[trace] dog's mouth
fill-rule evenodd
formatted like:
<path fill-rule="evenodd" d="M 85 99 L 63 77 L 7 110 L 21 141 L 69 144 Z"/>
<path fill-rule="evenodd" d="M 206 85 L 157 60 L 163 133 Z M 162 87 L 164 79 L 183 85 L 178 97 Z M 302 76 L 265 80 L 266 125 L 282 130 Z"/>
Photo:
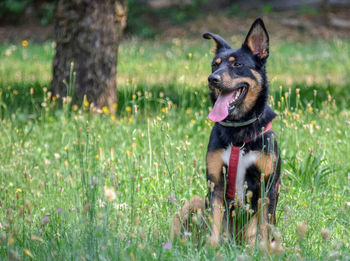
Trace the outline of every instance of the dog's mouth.
<path fill-rule="evenodd" d="M 242 103 L 246 96 L 248 91 L 248 86 L 245 85 L 245 86 L 240 87 L 236 89 L 232 92 L 232 96 L 233 98 L 227 105 L 228 108 L 230 113 L 240 104 Z"/>
<path fill-rule="evenodd" d="M 211 121 L 216 122 L 222 121 L 237 108 L 244 100 L 245 99 L 248 92 L 249 86 L 247 83 L 243 82 L 235 86 L 233 90 L 228 91 L 226 90 L 220 91 L 217 99 L 212 110 L 209 114 L 208 117 Z"/>

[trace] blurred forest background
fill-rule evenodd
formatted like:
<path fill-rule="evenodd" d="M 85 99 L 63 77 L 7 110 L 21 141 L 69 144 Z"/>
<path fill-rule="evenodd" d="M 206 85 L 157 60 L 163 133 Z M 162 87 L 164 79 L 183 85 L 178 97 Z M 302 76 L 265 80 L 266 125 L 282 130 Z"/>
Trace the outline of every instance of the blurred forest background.
<path fill-rule="evenodd" d="M 128 0 L 127 26 L 125 30 L 126 37 L 152 38 L 157 37 L 163 38 L 182 37 L 199 37 L 201 33 L 208 30 L 229 35 L 245 32 L 248 25 L 255 16 L 263 16 L 274 36 L 283 39 L 302 37 L 307 32 L 306 37 L 317 36 L 327 38 L 333 35 L 340 36 L 350 36 L 350 0 L 288 0 L 284 1 L 272 0 L 186 0 Z M 9 42 L 27 40 L 43 41 L 53 39 L 53 19 L 56 0 L 0 0 L 0 42 Z"/>

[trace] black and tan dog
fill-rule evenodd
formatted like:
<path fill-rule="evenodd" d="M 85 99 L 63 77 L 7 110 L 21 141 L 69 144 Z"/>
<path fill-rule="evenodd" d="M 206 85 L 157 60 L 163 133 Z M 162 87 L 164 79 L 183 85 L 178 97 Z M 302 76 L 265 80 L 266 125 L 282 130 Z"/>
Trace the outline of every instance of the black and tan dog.
<path fill-rule="evenodd" d="M 269 241 L 268 224 L 275 224 L 275 215 L 280 183 L 280 158 L 275 134 L 271 129 L 271 123 L 276 115 L 267 104 L 268 92 L 268 83 L 266 75 L 265 66 L 269 53 L 269 38 L 262 19 L 257 19 L 253 24 L 241 48 L 235 50 L 223 39 L 219 36 L 211 33 L 206 33 L 202 36 L 207 39 L 214 39 L 216 46 L 215 56 L 212 63 L 212 72 L 208 79 L 211 99 L 214 106 L 208 117 L 215 125 L 211 132 L 206 159 L 208 190 L 206 200 L 196 196 L 186 203 L 176 215 L 173 222 L 173 235 L 180 236 L 182 228 L 188 229 L 191 215 L 199 208 L 203 214 L 205 209 L 209 209 L 211 222 L 210 229 L 210 243 L 215 246 L 219 241 L 222 230 L 237 240 L 253 243 L 257 237 Z M 249 218 L 237 218 L 237 213 L 242 213 Z"/>

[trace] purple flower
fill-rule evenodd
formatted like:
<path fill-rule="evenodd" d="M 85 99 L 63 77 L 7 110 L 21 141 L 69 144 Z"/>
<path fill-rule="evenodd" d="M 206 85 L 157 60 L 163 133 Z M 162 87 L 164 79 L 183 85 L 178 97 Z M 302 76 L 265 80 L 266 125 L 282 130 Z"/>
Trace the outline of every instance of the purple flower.
<path fill-rule="evenodd" d="M 171 243 L 169 242 L 167 242 L 163 244 L 162 248 L 165 249 L 171 249 Z"/>
<path fill-rule="evenodd" d="M 171 194 L 168 199 L 170 203 L 171 202 L 175 202 L 176 200 L 174 193 L 171 193 Z"/>
<path fill-rule="evenodd" d="M 42 219 L 41 224 L 42 226 L 43 224 L 43 226 L 49 223 L 49 218 L 46 216 Z"/>
<path fill-rule="evenodd" d="M 56 213 L 61 213 L 62 211 L 61 207 L 60 209 L 59 207 L 56 211 Z"/>
<path fill-rule="evenodd" d="M 0 223 L 0 229 L 3 228 L 1 221 Z"/>

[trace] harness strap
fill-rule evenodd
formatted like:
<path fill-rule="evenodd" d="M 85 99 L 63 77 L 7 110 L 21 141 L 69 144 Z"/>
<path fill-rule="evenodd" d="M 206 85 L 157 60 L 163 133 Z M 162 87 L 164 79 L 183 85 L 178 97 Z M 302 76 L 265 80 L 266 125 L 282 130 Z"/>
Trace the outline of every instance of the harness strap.
<path fill-rule="evenodd" d="M 270 130 L 271 130 L 272 126 L 272 122 L 269 122 L 262 132 L 257 136 L 253 139 L 244 141 L 244 143 L 242 147 L 236 146 L 232 146 L 231 151 L 229 162 L 228 171 L 228 182 L 227 186 L 226 197 L 230 199 L 234 199 L 235 197 L 236 188 L 237 172 L 239 161 L 240 152 L 241 148 L 243 148 L 244 144 L 248 143 L 252 141 L 261 136 Z"/>

